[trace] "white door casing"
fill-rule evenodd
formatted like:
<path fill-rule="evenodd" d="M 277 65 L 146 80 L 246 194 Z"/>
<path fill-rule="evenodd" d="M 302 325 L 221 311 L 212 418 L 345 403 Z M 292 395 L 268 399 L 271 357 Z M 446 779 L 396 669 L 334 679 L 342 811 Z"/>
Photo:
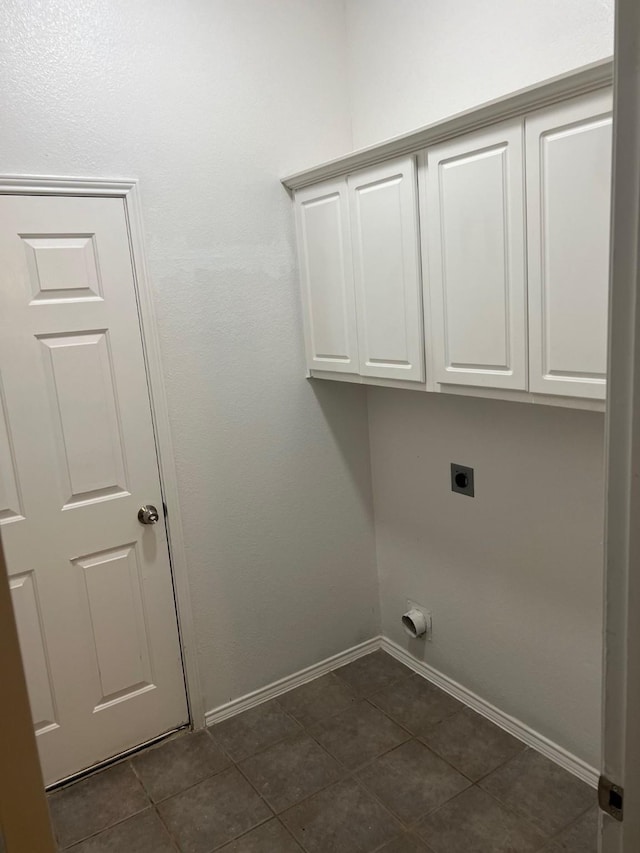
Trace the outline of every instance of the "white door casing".
<path fill-rule="evenodd" d="M 426 192 L 427 196 L 428 263 L 425 273 L 429 291 L 435 381 L 440 383 L 527 390 L 526 350 L 525 257 L 522 119 L 514 119 L 432 147 L 427 152 Z"/>
<path fill-rule="evenodd" d="M 295 194 L 296 227 L 302 294 L 307 365 L 309 369 L 355 374 L 359 373 L 358 346 L 353 269 L 346 179 L 342 178 L 303 189 Z"/>
<path fill-rule="evenodd" d="M 349 206 L 352 239 L 360 368 L 360 375 L 380 378 L 424 382 L 424 356 L 417 192 L 415 157 L 409 156 L 379 165 L 348 176 Z"/>
<path fill-rule="evenodd" d="M 635 0 L 617 0 L 616 7 L 612 221 L 608 383 L 606 426 L 606 461 L 605 602 L 602 775 L 624 790 L 623 822 L 602 814 L 600 847 L 601 853 L 636 853 L 640 848 L 640 618 L 640 386 L 640 67 L 640 4 Z"/>
<path fill-rule="evenodd" d="M 140 526 L 136 511 L 143 502 L 163 507 L 139 322 L 128 222 L 123 198 L 4 195 L 0 197 L 0 380 L 1 384 L 0 469 L 2 476 L 0 519 L 45 780 L 50 783 L 188 721 L 164 519 L 155 526 Z"/>
<path fill-rule="evenodd" d="M 598 399 L 605 399 L 606 386 L 611 166 L 612 104 L 610 92 L 601 91 L 549 107 L 525 117 L 526 152 L 530 381 L 530 390 L 539 393 Z"/>

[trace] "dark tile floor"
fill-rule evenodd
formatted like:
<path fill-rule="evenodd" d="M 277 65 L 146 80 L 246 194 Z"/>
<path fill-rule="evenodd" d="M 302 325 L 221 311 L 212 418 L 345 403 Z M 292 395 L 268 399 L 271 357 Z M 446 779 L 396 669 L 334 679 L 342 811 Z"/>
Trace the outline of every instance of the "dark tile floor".
<path fill-rule="evenodd" d="M 50 795 L 50 807 L 60 850 L 87 853 L 299 853 L 591 853 L 597 853 L 595 791 L 413 673 L 384 652 L 376 652 L 204 731 L 179 736 Z"/>

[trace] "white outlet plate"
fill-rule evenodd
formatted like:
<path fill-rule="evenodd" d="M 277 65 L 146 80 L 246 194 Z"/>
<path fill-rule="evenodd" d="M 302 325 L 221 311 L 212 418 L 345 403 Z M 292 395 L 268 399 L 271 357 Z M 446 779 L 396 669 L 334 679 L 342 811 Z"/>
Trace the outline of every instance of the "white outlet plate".
<path fill-rule="evenodd" d="M 406 600 L 407 606 L 407 610 L 416 609 L 423 613 L 427 626 L 426 635 L 418 639 L 425 639 L 428 641 L 432 641 L 432 633 L 433 629 L 431 612 L 426 609 L 428 608 L 412 600 L 408 599 Z"/>

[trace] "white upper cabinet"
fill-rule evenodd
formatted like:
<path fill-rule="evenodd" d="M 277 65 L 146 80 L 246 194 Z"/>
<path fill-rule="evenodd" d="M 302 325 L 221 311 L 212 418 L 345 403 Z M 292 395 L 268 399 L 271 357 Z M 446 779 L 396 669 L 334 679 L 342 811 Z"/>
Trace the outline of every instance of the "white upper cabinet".
<path fill-rule="evenodd" d="M 610 92 L 598 92 L 544 109 L 526 118 L 526 151 L 530 349 L 530 391 L 587 398 L 604 399 L 606 378 L 609 246 L 612 125 Z"/>
<path fill-rule="evenodd" d="M 284 183 L 294 190 L 307 357 L 310 376 L 601 410 L 606 393 L 612 116 L 610 66 L 566 76 L 465 113 L 394 139 L 291 176 Z M 365 165 L 379 156 L 379 165 Z"/>
<path fill-rule="evenodd" d="M 422 327 L 422 312 L 416 170 L 415 157 L 405 157 L 348 176 L 349 205 L 352 239 L 360 365 L 361 376 L 424 382 L 424 339 Z"/>
<path fill-rule="evenodd" d="M 376 379 L 424 382 L 424 347 L 416 173 L 415 158 L 405 157 L 357 173 L 299 190 L 295 195 L 296 220 L 308 368 L 313 372 L 338 372 Z"/>
<path fill-rule="evenodd" d="M 526 307 L 523 166 L 523 123 L 519 119 L 502 123 L 432 147 L 427 152 L 426 179 L 423 184 L 426 196 L 428 265 L 424 275 L 428 282 L 435 381 L 441 383 L 525 390 L 527 386 L 526 345 Z"/>
<path fill-rule="evenodd" d="M 346 181 L 341 178 L 300 190 L 295 194 L 296 223 L 303 305 L 303 316 L 308 369 L 357 374 L 359 370 L 354 285 Z"/>

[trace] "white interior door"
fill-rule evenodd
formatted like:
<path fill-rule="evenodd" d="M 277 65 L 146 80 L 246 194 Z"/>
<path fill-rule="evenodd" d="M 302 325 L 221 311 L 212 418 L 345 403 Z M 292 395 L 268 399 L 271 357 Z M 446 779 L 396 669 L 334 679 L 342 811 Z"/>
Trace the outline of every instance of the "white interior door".
<path fill-rule="evenodd" d="M 0 522 L 36 732 L 46 783 L 50 783 L 186 722 L 188 717 L 157 463 L 124 204 L 119 198 L 14 196 L 0 196 Z M 160 508 L 157 524 L 142 525 L 137 512 L 144 503 Z"/>
<path fill-rule="evenodd" d="M 409 156 L 361 171 L 348 177 L 349 203 L 353 251 L 359 350 L 361 376 L 424 382 L 424 340 L 422 326 L 422 309 L 416 172 L 415 157 Z"/>
<path fill-rule="evenodd" d="M 526 162 L 530 347 L 530 391 L 587 398 L 604 399 L 606 390 L 611 170 L 612 113 L 611 93 L 607 91 L 594 93 L 538 111 L 526 118 Z"/>
<path fill-rule="evenodd" d="M 525 390 L 527 386 L 527 364 L 524 196 L 522 120 L 514 119 L 430 148 L 427 152 L 426 193 L 428 243 L 426 280 L 430 301 L 435 382 Z"/>
<path fill-rule="evenodd" d="M 308 369 L 357 374 L 359 369 L 354 285 L 346 178 L 341 178 L 299 190 L 295 195 L 295 210 L 307 362 Z"/>

